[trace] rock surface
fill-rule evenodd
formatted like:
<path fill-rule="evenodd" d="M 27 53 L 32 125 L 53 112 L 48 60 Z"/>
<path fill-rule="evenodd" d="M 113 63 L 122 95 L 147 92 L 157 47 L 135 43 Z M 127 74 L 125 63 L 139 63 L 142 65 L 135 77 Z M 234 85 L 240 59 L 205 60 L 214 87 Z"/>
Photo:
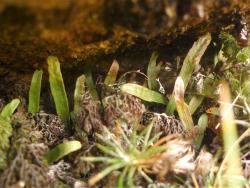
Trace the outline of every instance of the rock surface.
<path fill-rule="evenodd" d="M 194 41 L 200 35 L 209 31 L 215 34 L 219 32 L 221 28 L 233 23 L 232 17 L 237 1 L 231 0 L 210 1 L 200 0 L 161 0 L 157 1 L 151 0 L 67 0 L 56 0 L 52 1 L 48 0 L 39 1 L 27 0 L 1 0 L 0 9 L 0 82 L 5 82 L 6 77 L 13 78 L 14 82 L 20 77 L 30 75 L 35 69 L 39 68 L 46 69 L 46 59 L 48 55 L 56 55 L 60 59 L 64 73 L 79 75 L 86 64 L 90 65 L 97 72 L 105 72 L 114 58 L 118 59 L 123 71 L 133 68 L 137 68 L 147 64 L 149 57 L 153 50 L 157 50 L 161 52 L 161 59 L 172 62 L 176 56 L 184 56 Z M 250 12 L 247 6 L 249 0 L 243 0 L 241 4 L 237 4 L 237 9 L 241 9 L 249 18 Z"/>

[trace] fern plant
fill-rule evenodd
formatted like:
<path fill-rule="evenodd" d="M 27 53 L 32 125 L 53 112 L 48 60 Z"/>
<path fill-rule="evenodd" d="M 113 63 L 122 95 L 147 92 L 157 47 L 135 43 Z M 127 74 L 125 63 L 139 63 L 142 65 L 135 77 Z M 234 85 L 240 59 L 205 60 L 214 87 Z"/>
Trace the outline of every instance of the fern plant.
<path fill-rule="evenodd" d="M 180 72 L 179 75 L 182 79 L 184 84 L 184 93 L 195 69 L 197 69 L 202 56 L 210 43 L 211 39 L 211 35 L 212 34 L 208 33 L 201 37 L 195 42 L 185 58 Z M 169 102 L 166 109 L 166 113 L 169 115 L 173 115 L 174 112 L 176 107 L 175 102 L 174 96 L 173 94 L 170 98 Z"/>

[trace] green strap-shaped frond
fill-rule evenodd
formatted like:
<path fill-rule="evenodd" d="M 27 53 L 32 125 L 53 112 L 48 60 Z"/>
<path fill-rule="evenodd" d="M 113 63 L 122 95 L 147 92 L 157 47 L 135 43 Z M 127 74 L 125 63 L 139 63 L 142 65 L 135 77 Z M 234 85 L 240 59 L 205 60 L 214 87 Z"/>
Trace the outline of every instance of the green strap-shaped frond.
<path fill-rule="evenodd" d="M 184 93 L 190 80 L 195 69 L 197 68 L 202 56 L 210 43 L 211 39 L 211 35 L 212 34 L 208 33 L 201 37 L 195 42 L 185 58 L 179 75 L 182 79 L 184 83 Z M 175 108 L 176 108 L 173 95 L 170 98 L 170 100 L 167 106 L 166 113 L 169 115 L 173 115 Z"/>
<path fill-rule="evenodd" d="M 35 114 L 34 113 L 39 113 L 40 99 L 41 85 L 43 72 L 42 70 L 36 70 L 33 75 L 30 87 L 29 93 L 29 97 L 28 112 Z"/>
<path fill-rule="evenodd" d="M 60 68 L 60 64 L 58 58 L 54 56 L 50 56 L 47 58 L 49 77 L 50 87 L 55 104 L 57 113 L 58 115 L 67 126 L 69 126 L 70 122 L 70 115 L 68 102 L 67 95 L 65 89 L 63 80 Z"/>
<path fill-rule="evenodd" d="M 44 157 L 48 164 L 51 164 L 57 161 L 67 155 L 75 151 L 79 150 L 82 146 L 80 142 L 75 140 L 71 140 L 73 141 L 68 141 L 58 145 L 47 153 Z"/>

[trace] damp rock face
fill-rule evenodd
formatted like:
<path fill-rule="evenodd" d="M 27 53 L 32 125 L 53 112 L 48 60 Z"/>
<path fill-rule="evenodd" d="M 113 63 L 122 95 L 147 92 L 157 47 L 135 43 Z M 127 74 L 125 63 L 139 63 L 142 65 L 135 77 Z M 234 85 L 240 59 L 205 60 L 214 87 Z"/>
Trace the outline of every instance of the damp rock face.
<path fill-rule="evenodd" d="M 11 83 L 24 77 L 29 81 L 30 75 L 37 68 L 47 69 L 46 61 L 47 55 L 53 55 L 57 56 L 62 64 L 62 68 L 67 78 L 67 72 L 72 78 L 72 72 L 74 72 L 75 77 L 81 73 L 86 64 L 90 65 L 97 72 L 106 71 L 114 58 L 118 60 L 121 65 L 121 71 L 125 71 L 129 69 L 137 69 L 139 65 L 146 65 L 150 55 L 153 50 L 158 50 L 162 55 L 161 59 L 174 63 L 173 57 L 184 55 L 197 37 L 206 32 L 218 33 L 221 28 L 230 24 L 231 16 L 236 4 L 239 9 L 244 12 L 247 16 L 250 15 L 248 5 L 249 0 L 245 0 L 238 3 L 234 0 L 207 1 L 203 0 L 161 0 L 157 1 L 151 0 L 97 0 L 87 1 L 77 0 L 73 1 L 65 0 L 56 0 L 52 1 L 48 0 L 41 1 L 23 0 L 2 0 L 0 4 L 0 26 L 1 30 L 0 39 L 0 72 L 1 82 Z"/>
<path fill-rule="evenodd" d="M 0 27 L 3 28 L 0 40 L 0 46 L 1 50 L 0 55 L 0 60 L 3 67 L 16 70 L 22 66 L 22 70 L 26 72 L 37 67 L 44 67 L 46 57 L 50 54 L 54 54 L 64 60 L 69 64 L 74 60 L 78 58 L 82 58 L 85 56 L 81 52 L 82 48 L 95 43 L 95 42 L 105 40 L 108 33 L 108 31 L 101 19 L 102 1 L 77 1 L 57 0 L 52 2 L 48 0 L 42 2 L 36 1 L 17 1 L 13 0 L 9 1 L 6 1 L 0 5 Z"/>
<path fill-rule="evenodd" d="M 221 5 L 223 2 L 213 0 L 208 2 L 200 0 L 157 0 L 159 1 L 151 0 L 122 0 L 118 1 L 112 0 L 106 0 L 106 4 L 105 15 L 108 23 L 113 24 L 120 24 L 132 30 L 142 33 L 151 35 L 155 35 L 170 29 L 170 30 L 180 23 L 185 21 L 196 18 L 195 22 L 198 22 L 208 17 L 209 8 Z"/>

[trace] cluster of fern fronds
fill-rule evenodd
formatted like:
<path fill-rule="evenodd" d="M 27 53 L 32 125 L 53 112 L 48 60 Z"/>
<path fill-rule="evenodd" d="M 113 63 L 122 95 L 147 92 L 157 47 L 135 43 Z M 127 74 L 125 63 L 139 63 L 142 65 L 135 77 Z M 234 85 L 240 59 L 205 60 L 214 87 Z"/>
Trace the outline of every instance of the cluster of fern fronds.
<path fill-rule="evenodd" d="M 43 70 L 36 70 L 33 75 L 29 92 L 28 112 L 24 112 L 22 108 L 15 113 L 21 100 L 15 99 L 5 106 L 0 113 L 0 175 L 0 185 L 6 187 L 17 185 L 31 187 L 81 186 L 90 187 L 131 187 L 140 186 L 161 187 L 182 186 L 205 187 L 237 187 L 250 186 L 249 142 L 250 126 L 249 116 L 250 86 L 249 74 L 250 66 L 250 47 L 241 48 L 231 35 L 224 33 L 220 34 L 220 41 L 217 45 L 218 51 L 214 55 L 214 61 L 210 69 L 205 71 L 200 68 L 200 61 L 211 41 L 211 35 L 207 33 L 195 42 L 185 58 L 178 76 L 175 81 L 172 93 L 165 94 L 162 81 L 159 77 L 161 71 L 166 70 L 163 63 L 157 63 L 158 53 L 154 52 L 151 57 L 146 74 L 137 71 L 126 73 L 118 77 L 119 65 L 117 61 L 113 62 L 106 76 L 101 83 L 95 85 L 90 69 L 83 70 L 83 74 L 77 78 L 74 92 L 73 107 L 71 112 L 58 58 L 53 56 L 47 57 L 50 89 L 54 102 L 57 115 L 47 114 L 40 109 L 40 98 Z M 135 79 L 138 73 L 145 77 L 143 85 Z M 207 143 L 206 139 L 211 140 L 206 134 L 209 130 L 213 132 L 212 142 Z M 132 74 L 133 80 L 127 81 L 126 77 Z"/>

